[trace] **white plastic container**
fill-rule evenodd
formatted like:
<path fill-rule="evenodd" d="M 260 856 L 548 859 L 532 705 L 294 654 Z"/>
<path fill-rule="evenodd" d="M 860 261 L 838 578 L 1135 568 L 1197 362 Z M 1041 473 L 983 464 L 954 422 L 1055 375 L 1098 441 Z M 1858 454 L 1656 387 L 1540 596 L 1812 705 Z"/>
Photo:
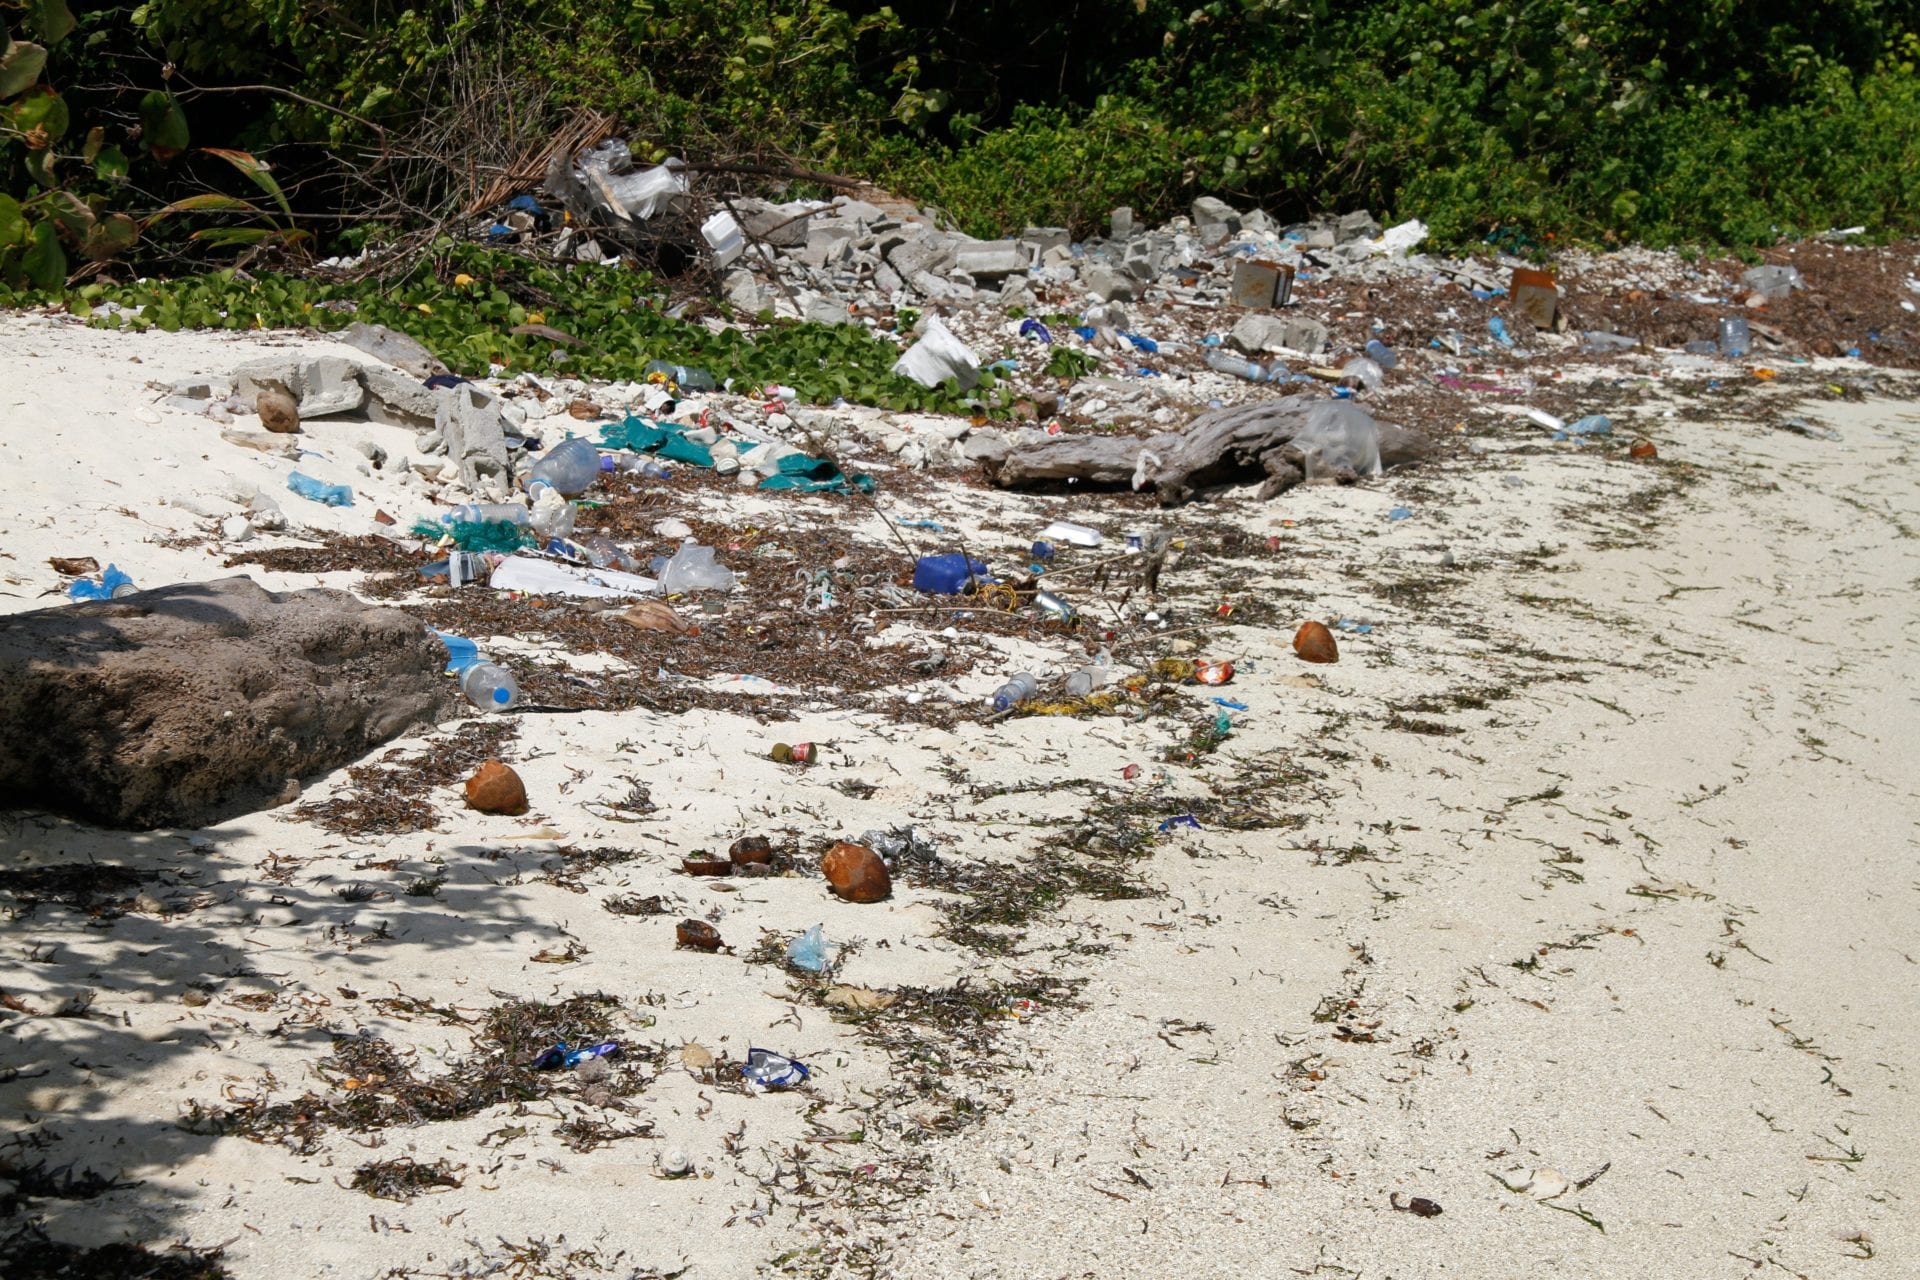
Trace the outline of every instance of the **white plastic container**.
<path fill-rule="evenodd" d="M 716 266 L 725 267 L 744 252 L 744 238 L 742 230 L 731 213 L 722 210 L 705 221 L 701 227 L 702 234 L 712 249 Z"/>

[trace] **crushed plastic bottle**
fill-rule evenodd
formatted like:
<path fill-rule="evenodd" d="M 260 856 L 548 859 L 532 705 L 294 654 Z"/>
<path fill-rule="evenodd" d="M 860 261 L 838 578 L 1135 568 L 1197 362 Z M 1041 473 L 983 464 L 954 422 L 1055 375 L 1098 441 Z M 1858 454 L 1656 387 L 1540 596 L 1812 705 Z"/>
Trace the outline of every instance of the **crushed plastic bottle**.
<path fill-rule="evenodd" d="M 815 925 L 793 940 L 786 949 L 786 958 L 789 963 L 806 971 L 816 973 L 824 972 L 828 965 L 827 945 L 821 925 Z"/>
<path fill-rule="evenodd" d="M 477 660 L 460 672 L 461 691 L 477 709 L 489 713 L 506 711 L 518 703 L 519 695 L 517 683 L 510 671 L 496 663 Z"/>
<path fill-rule="evenodd" d="M 1565 433 L 1570 436 L 1582 436 L 1610 434 L 1612 425 L 1607 416 L 1596 414 L 1585 416 L 1564 426 Z"/>
<path fill-rule="evenodd" d="M 1368 341 L 1365 346 L 1365 356 L 1372 360 L 1383 370 L 1393 370 L 1397 365 L 1397 355 L 1382 341 L 1376 338 Z"/>
<path fill-rule="evenodd" d="M 590 488 L 600 473 L 599 451 L 591 442 L 581 437 L 571 437 L 554 446 L 534 464 L 528 483 L 529 492 L 534 492 L 536 486 L 547 486 L 566 497 L 574 497 Z"/>
<path fill-rule="evenodd" d="M 452 552 L 447 557 L 421 566 L 417 572 L 424 578 L 447 578 L 449 585 L 457 588 L 486 580 L 490 567 L 484 554 L 473 552 Z"/>
<path fill-rule="evenodd" d="M 1003 712 L 1033 697 L 1038 688 L 1038 679 L 1030 673 L 1021 672 L 1014 675 L 993 694 L 992 706 L 996 712 Z"/>
<path fill-rule="evenodd" d="M 737 575 L 715 561 L 713 548 L 688 539 L 659 572 L 659 589 L 662 594 L 672 595 L 697 590 L 731 590 Z"/>
<path fill-rule="evenodd" d="M 296 494 L 331 507 L 345 507 L 353 505 L 352 489 L 345 485 L 330 485 L 295 470 L 288 476 L 288 488 Z"/>

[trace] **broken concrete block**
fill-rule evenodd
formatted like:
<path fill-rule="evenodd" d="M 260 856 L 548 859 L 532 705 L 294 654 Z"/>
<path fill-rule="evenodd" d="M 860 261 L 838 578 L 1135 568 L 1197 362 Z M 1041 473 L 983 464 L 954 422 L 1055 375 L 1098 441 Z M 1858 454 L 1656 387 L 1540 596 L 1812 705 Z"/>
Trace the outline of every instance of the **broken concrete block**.
<path fill-rule="evenodd" d="M 1095 296 L 1103 300 L 1132 299 L 1136 297 L 1134 281 L 1110 267 L 1096 264 L 1081 270 L 1082 285 Z"/>
<path fill-rule="evenodd" d="M 470 382 L 441 390 L 434 428 L 445 441 L 447 453 L 464 485 L 478 492 L 485 482 L 503 480 L 511 475 L 505 440 L 506 433 L 502 402 L 482 388 Z"/>
<path fill-rule="evenodd" d="M 1004 460 L 1012 449 L 1006 437 L 996 432 L 986 431 L 975 431 L 966 440 L 963 447 L 963 456 L 967 461 L 997 463 Z"/>
<path fill-rule="evenodd" d="M 1194 200 L 1191 206 L 1192 221 L 1198 227 L 1204 228 L 1214 224 L 1226 227 L 1229 233 L 1241 227 L 1240 215 L 1227 203 L 1215 197 L 1203 196 Z"/>
<path fill-rule="evenodd" d="M 432 426 L 438 412 L 439 396 L 420 381 L 395 368 L 377 365 L 362 367 L 361 372 L 367 395 L 364 407 L 367 417 L 372 421 L 419 430 Z"/>
<path fill-rule="evenodd" d="M 1286 328 L 1282 344 L 1289 349 L 1309 355 L 1319 354 L 1325 348 L 1328 336 L 1327 326 L 1303 317 L 1291 316 L 1286 319 Z"/>
<path fill-rule="evenodd" d="M 845 302 L 825 297 L 814 297 L 806 302 L 803 308 L 803 318 L 810 322 L 828 325 L 846 324 L 853 322 Z"/>
<path fill-rule="evenodd" d="M 1239 230 L 1252 235 L 1272 235 L 1277 233 L 1278 225 L 1264 210 L 1256 209 L 1241 216 Z"/>
<path fill-rule="evenodd" d="M 1069 231 L 1063 227 L 1039 227 L 1029 226 L 1024 229 L 1019 237 L 1019 243 L 1030 248 L 1035 258 L 1039 258 L 1048 250 L 1055 247 L 1068 247 L 1072 243 Z"/>
<path fill-rule="evenodd" d="M 765 306 L 764 295 L 759 283 L 752 273 L 744 269 L 736 269 L 725 276 L 723 282 L 723 296 L 735 311 L 751 315 L 756 314 Z"/>
<path fill-rule="evenodd" d="M 869 203 L 855 199 L 842 197 L 833 201 L 838 210 L 834 217 L 871 224 L 882 220 L 885 216 L 884 211 Z"/>
<path fill-rule="evenodd" d="M 1228 336 L 1228 343 L 1243 353 L 1256 355 L 1287 346 L 1288 322 L 1278 317 L 1257 314 L 1244 317 L 1233 326 Z"/>
<path fill-rule="evenodd" d="M 1117 241 L 1124 241 L 1132 236 L 1134 229 L 1134 214 L 1132 208 L 1123 206 L 1113 210 L 1110 215 L 1110 238 Z"/>
<path fill-rule="evenodd" d="M 300 371 L 299 416 L 303 420 L 354 412 L 362 407 L 366 398 L 366 390 L 360 376 L 360 366 L 343 358 L 328 356 L 307 362 Z"/>
<path fill-rule="evenodd" d="M 950 238 L 937 234 L 923 234 L 919 237 L 905 240 L 891 248 L 886 254 L 888 262 L 903 278 L 911 280 L 918 274 L 938 275 L 953 265 L 955 244 Z"/>
<path fill-rule="evenodd" d="M 1032 265 L 1031 252 L 1014 240 L 966 241 L 957 245 L 954 257 L 955 267 L 973 277 L 975 282 L 999 280 L 1013 274 L 1027 271 Z"/>

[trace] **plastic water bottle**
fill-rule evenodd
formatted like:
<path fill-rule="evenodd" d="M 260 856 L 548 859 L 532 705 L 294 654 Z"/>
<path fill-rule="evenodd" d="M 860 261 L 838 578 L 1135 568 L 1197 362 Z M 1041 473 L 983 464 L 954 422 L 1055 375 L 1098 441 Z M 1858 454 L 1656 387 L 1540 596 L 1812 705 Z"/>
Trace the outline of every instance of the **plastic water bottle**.
<path fill-rule="evenodd" d="M 718 384 L 711 373 L 703 369 L 655 360 L 646 365 L 645 373 L 650 375 L 656 373 L 664 374 L 683 391 L 698 392 L 710 392 L 718 389 Z"/>
<path fill-rule="evenodd" d="M 351 488 L 345 485 L 330 485 L 295 470 L 288 477 L 288 488 L 299 495 L 331 507 L 345 507 L 354 505 Z"/>
<path fill-rule="evenodd" d="M 549 450 L 533 467 L 529 481 L 529 489 L 538 484 L 546 485 L 566 497 L 576 496 L 590 487 L 600 472 L 599 450 L 590 442 L 578 436 L 562 441 Z"/>
<path fill-rule="evenodd" d="M 446 558 L 423 565 L 418 571 L 422 578 L 446 577 L 450 585 L 456 588 L 485 580 L 489 572 L 489 567 L 485 556 L 481 553 L 467 552 L 453 552 Z"/>
<path fill-rule="evenodd" d="M 1022 672 L 1014 675 L 993 694 L 993 707 L 996 712 L 1004 711 L 1029 699 L 1038 691 L 1038 680 L 1033 674 Z"/>
<path fill-rule="evenodd" d="M 1365 346 L 1365 354 L 1383 370 L 1393 370 L 1397 365 L 1397 357 L 1391 348 L 1378 338 L 1368 340 Z"/>
<path fill-rule="evenodd" d="M 530 514 L 526 507 L 517 503 L 469 503 L 456 506 L 441 517 L 442 523 L 478 523 L 507 522 L 522 526 L 529 522 Z"/>
<path fill-rule="evenodd" d="M 1743 317 L 1734 316 L 1721 319 L 1719 323 L 1718 350 L 1721 355 L 1728 358 L 1742 358 L 1750 352 L 1751 340 L 1748 321 Z"/>
<path fill-rule="evenodd" d="M 1213 370 L 1251 381 L 1260 382 L 1273 380 L 1274 373 L 1256 362 L 1233 354 L 1222 349 L 1213 349 L 1208 351 L 1205 357 L 1206 364 Z M 1284 374 L 1284 368 L 1276 364 L 1275 369 Z"/>
<path fill-rule="evenodd" d="M 515 705 L 519 698 L 518 686 L 511 672 L 504 667 L 491 662 L 478 662 L 469 666 L 460 674 L 461 691 L 475 707 L 484 712 L 502 712 Z"/>

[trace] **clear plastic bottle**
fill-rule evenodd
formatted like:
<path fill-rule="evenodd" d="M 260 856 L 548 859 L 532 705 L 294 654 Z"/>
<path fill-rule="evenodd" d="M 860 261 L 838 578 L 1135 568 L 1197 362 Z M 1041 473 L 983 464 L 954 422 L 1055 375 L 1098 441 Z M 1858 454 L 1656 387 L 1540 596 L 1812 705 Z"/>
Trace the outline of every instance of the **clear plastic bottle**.
<path fill-rule="evenodd" d="M 1216 348 L 1208 351 L 1204 362 L 1214 370 L 1247 380 L 1257 382 L 1272 381 L 1274 375 L 1272 371 L 1249 359 Z M 1285 370 L 1276 364 L 1275 368 L 1284 374 Z"/>
<path fill-rule="evenodd" d="M 443 523 L 467 523 L 508 522 L 524 526 L 529 522 L 530 516 L 527 507 L 517 503 L 469 503 L 458 505 L 441 517 Z"/>
<path fill-rule="evenodd" d="M 703 369 L 656 360 L 649 362 L 645 369 L 646 374 L 662 373 L 683 391 L 691 392 L 714 391 L 718 389 L 718 384 L 711 373 Z"/>
<path fill-rule="evenodd" d="M 465 669 L 460 676 L 462 692 L 476 708 L 484 712 L 502 712 L 517 704 L 519 697 L 518 686 L 511 672 L 504 667 L 491 662 L 477 662 Z"/>
<path fill-rule="evenodd" d="M 1718 350 L 1721 355 L 1728 358 L 1741 358 L 1747 355 L 1751 348 L 1751 339 L 1748 321 L 1743 317 L 1733 316 L 1720 319 L 1718 335 Z"/>
<path fill-rule="evenodd" d="M 1378 338 L 1368 340 L 1365 347 L 1365 355 L 1371 359 L 1383 370 L 1393 370 L 1397 365 L 1397 357 L 1393 350 Z"/>
<path fill-rule="evenodd" d="M 546 485 L 567 498 L 588 490 L 600 473 L 599 451 L 589 440 L 573 436 L 552 447 L 533 466 L 528 485 L 530 492 L 534 485 Z"/>
<path fill-rule="evenodd" d="M 1014 675 L 993 694 L 993 707 L 996 712 L 1004 711 L 1029 699 L 1038 691 L 1038 680 L 1033 674 L 1022 672 Z"/>

